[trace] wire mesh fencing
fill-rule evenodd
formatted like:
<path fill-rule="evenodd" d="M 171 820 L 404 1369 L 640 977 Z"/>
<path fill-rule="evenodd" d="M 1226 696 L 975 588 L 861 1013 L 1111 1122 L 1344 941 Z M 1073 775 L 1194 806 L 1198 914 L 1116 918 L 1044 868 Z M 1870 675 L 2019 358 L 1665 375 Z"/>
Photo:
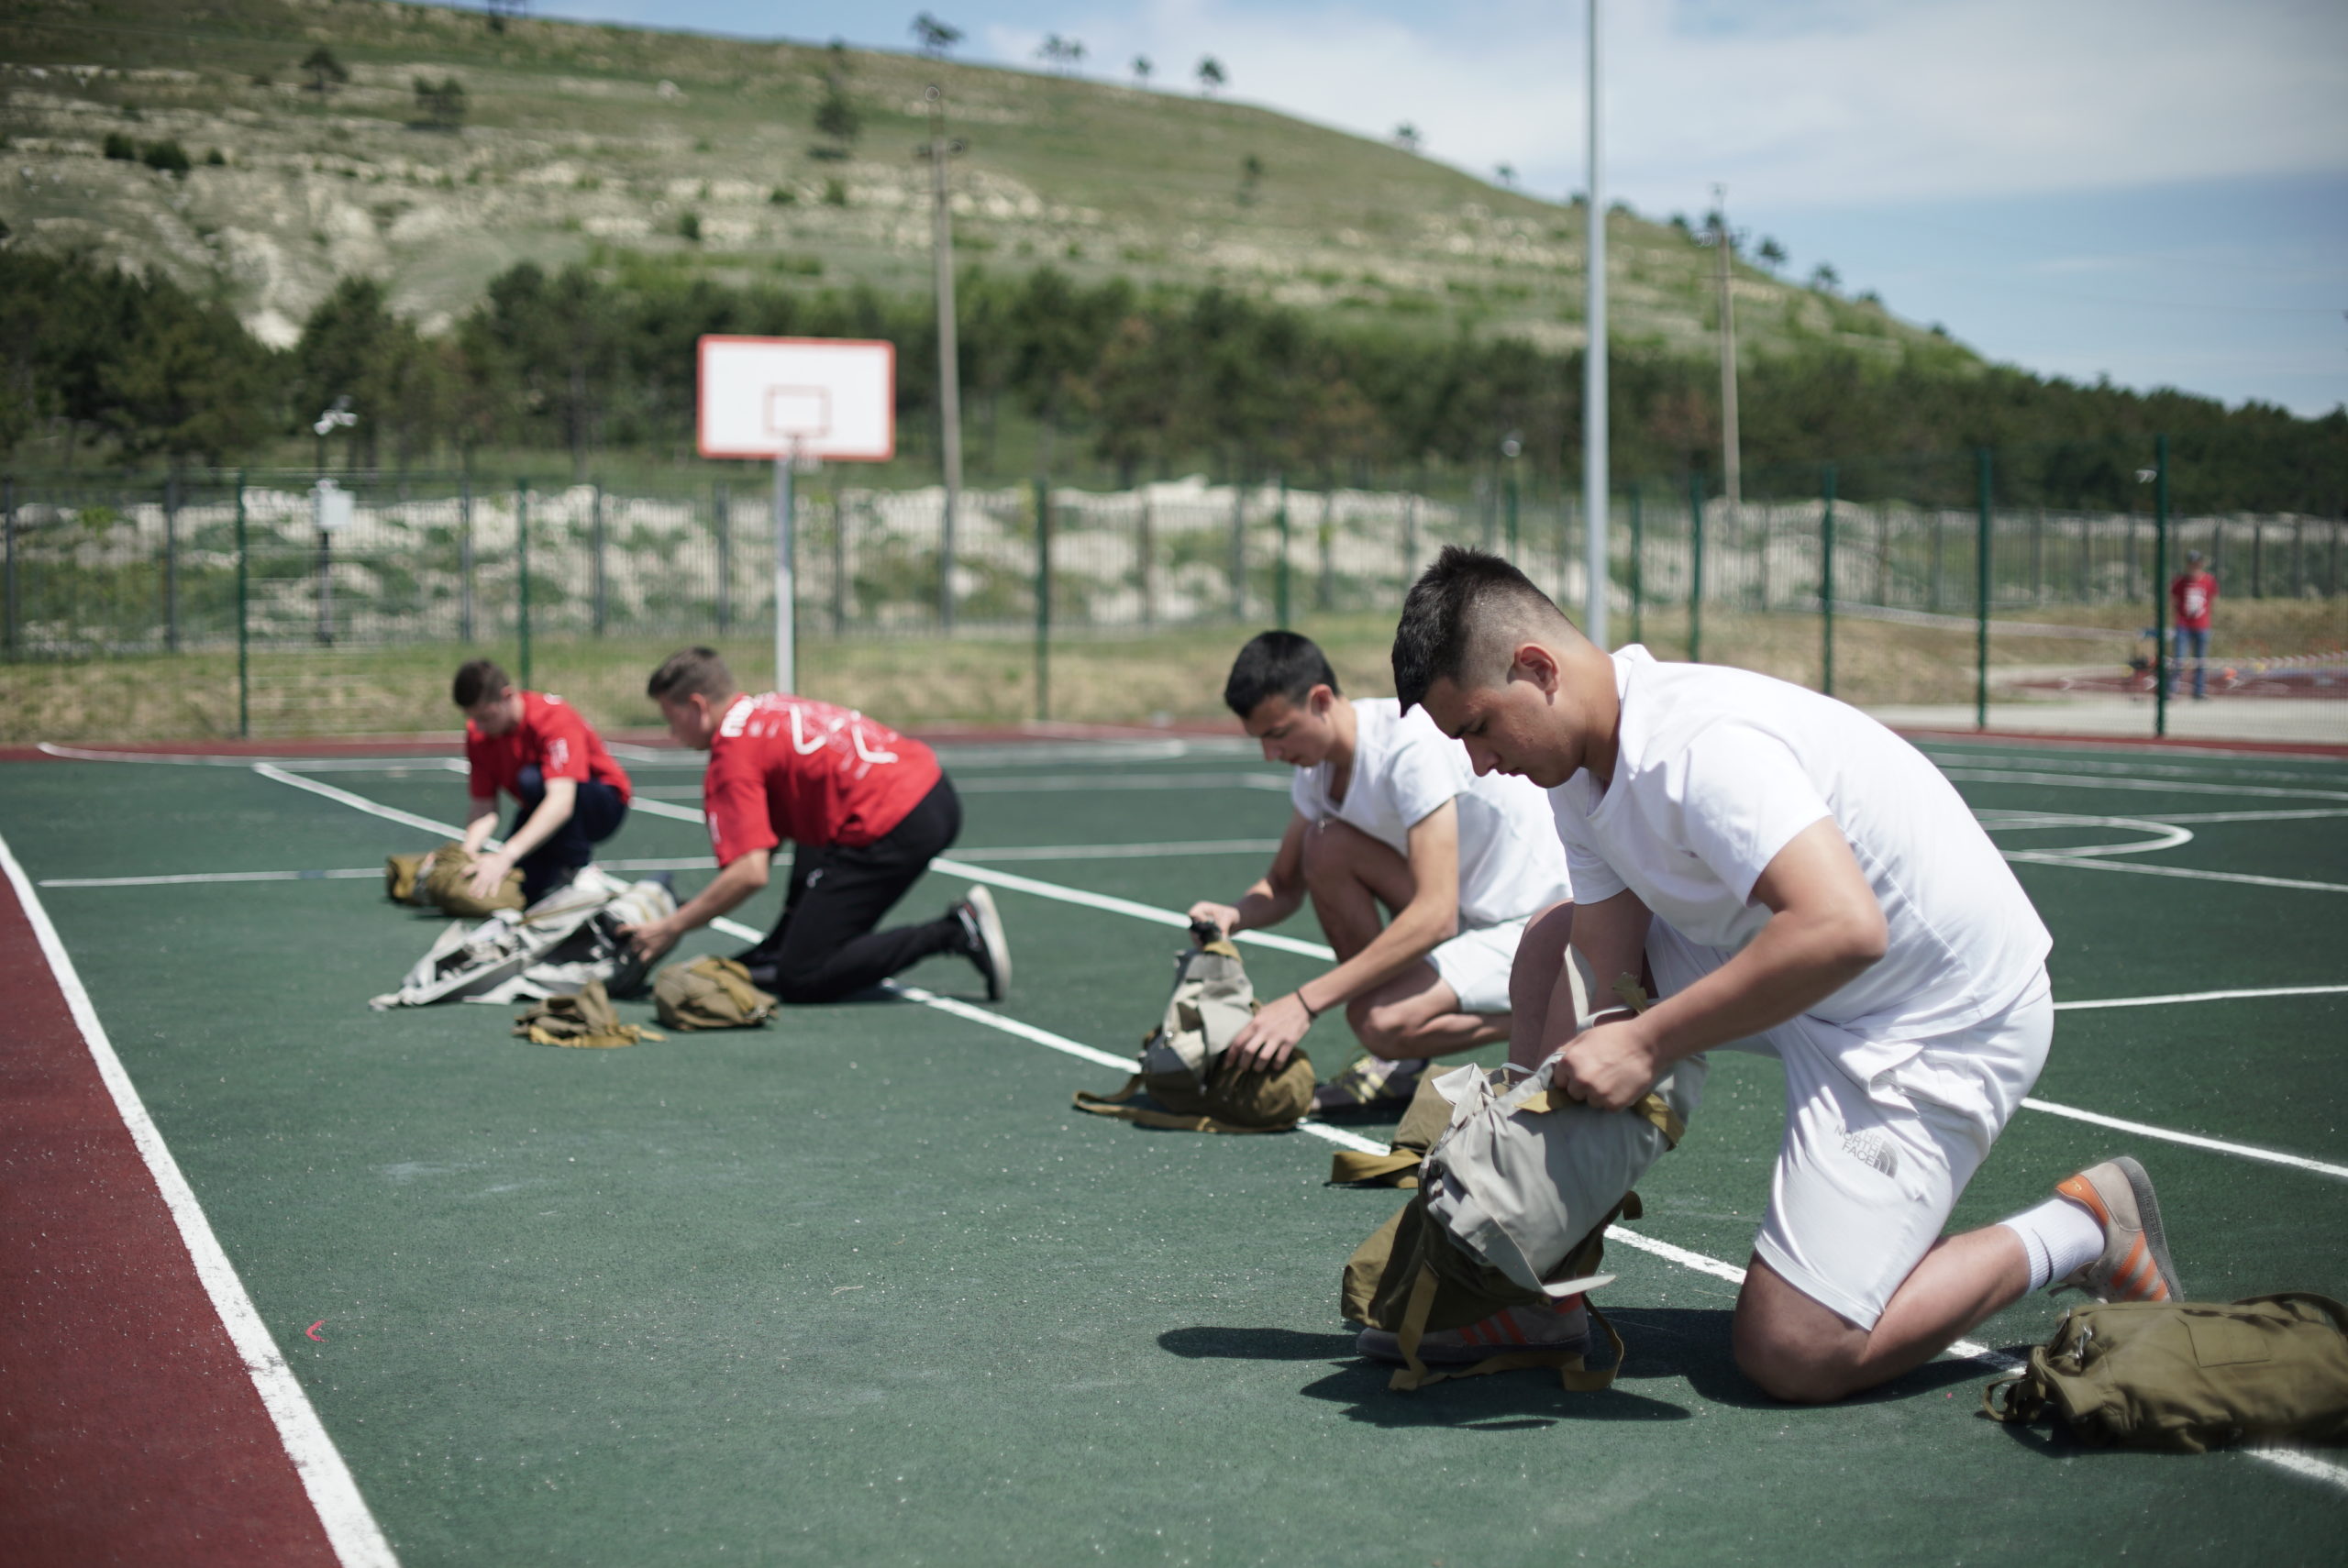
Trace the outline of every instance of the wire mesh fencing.
<path fill-rule="evenodd" d="M 776 531 L 765 478 L 662 491 L 458 476 L 200 472 L 138 480 L 20 479 L 0 482 L 6 546 L 5 653 L 16 661 L 178 657 L 192 681 L 234 681 L 238 730 L 400 727 L 443 722 L 376 672 L 446 663 L 453 648 L 495 654 L 527 681 L 540 648 L 771 637 Z M 2348 528 L 2333 518 L 2161 515 L 2019 505 L 1955 459 L 1928 474 L 1823 470 L 1815 495 L 1731 502 L 1690 477 L 1632 485 L 1611 504 L 1609 605 L 1617 639 L 1645 641 L 1660 654 L 1751 664 L 1871 704 L 2136 701 L 2177 649 L 2154 644 L 2163 583 L 2198 550 L 2234 622 L 2198 671 L 2204 690 L 2317 700 L 2348 740 L 2348 632 L 2341 615 Z M 796 635 L 847 644 L 913 638 L 1036 636 L 1039 646 L 1348 616 L 1391 616 L 1409 583 L 1445 544 L 1472 544 L 1505 554 L 1569 611 L 1587 602 L 1586 519 L 1571 497 L 1522 491 L 1505 477 L 1444 497 L 1405 482 L 1347 487 L 1177 480 L 1106 492 L 1036 484 L 965 491 L 948 539 L 942 490 L 878 491 L 830 468 L 799 479 L 791 532 Z"/>

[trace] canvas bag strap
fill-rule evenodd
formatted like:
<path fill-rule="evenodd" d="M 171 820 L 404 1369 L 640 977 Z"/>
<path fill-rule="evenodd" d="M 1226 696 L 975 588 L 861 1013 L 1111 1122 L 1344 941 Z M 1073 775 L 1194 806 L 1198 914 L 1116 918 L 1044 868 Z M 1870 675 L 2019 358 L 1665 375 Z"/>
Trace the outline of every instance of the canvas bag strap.
<path fill-rule="evenodd" d="M 1135 1074 L 1118 1091 L 1104 1097 L 1079 1089 L 1073 1096 L 1074 1108 L 1095 1114 L 1128 1121 L 1141 1126 L 1162 1130 L 1242 1134 L 1289 1131 L 1288 1127 L 1245 1127 L 1205 1116 L 1179 1116 L 1130 1104 L 1143 1093 L 1143 1079 Z"/>

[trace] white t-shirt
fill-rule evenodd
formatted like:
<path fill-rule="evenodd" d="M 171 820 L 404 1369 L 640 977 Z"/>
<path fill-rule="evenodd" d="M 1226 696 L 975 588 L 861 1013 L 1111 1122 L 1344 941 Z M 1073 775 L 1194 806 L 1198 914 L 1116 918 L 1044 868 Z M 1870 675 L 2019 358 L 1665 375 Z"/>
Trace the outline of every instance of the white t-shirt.
<path fill-rule="evenodd" d="M 1394 699 L 1361 699 L 1351 702 L 1356 717 L 1355 756 L 1342 802 L 1330 799 L 1333 764 L 1296 769 L 1290 793 L 1294 809 L 1311 822 L 1342 820 L 1407 857 L 1409 829 L 1447 801 L 1457 801 L 1459 921 L 1462 929 L 1488 927 L 1523 918 L 1571 896 L 1565 854 L 1553 829 L 1541 790 L 1526 780 L 1495 774 L 1478 778 L 1462 745 L 1445 735 L 1419 707 L 1404 717 Z"/>
<path fill-rule="evenodd" d="M 2040 973 L 2052 939 L 2018 882 L 1951 782 L 1920 753 L 1879 723 L 1844 703 L 1767 676 L 1705 665 L 1660 663 L 1635 645 L 1613 655 L 1623 717 L 1613 781 L 1602 793 L 1586 770 L 1547 792 L 1575 885 L 1586 905 L 1631 889 L 1655 915 L 1692 942 L 1733 952 L 1751 941 L 1771 916 L 1751 891 L 1770 860 L 1800 832 L 1830 816 L 1843 832 L 1884 911 L 1889 933 L 1885 957 L 1809 1011 L 1871 1043 L 1845 1069 L 1863 1078 L 1912 1055 L 1915 1042 L 1959 1031 L 2010 1005 Z"/>

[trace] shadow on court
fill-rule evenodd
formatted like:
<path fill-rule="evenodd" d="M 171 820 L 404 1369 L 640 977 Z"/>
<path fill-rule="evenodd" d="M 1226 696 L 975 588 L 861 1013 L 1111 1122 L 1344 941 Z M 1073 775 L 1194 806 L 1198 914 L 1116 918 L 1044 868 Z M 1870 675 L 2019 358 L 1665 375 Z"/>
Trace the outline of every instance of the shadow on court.
<path fill-rule="evenodd" d="M 1730 1342 L 1731 1313 L 1724 1309 L 1644 1309 L 1610 1313 L 1628 1348 L 1620 1383 L 1600 1394 L 1568 1394 L 1545 1371 L 1523 1370 L 1438 1384 L 1406 1394 L 1389 1390 L 1391 1366 L 1357 1357 L 1353 1333 L 1316 1333 L 1279 1328 L 1195 1327 L 1169 1331 L 1157 1337 L 1162 1348 L 1183 1358 L 1264 1362 L 1344 1362 L 1346 1365 L 1299 1390 L 1309 1397 L 1346 1405 L 1349 1419 L 1389 1429 L 1445 1425 L 1492 1431 L 1567 1420 L 1684 1420 L 1691 1412 L 1678 1405 L 1635 1392 L 1631 1384 L 1677 1379 L 1707 1403 L 1755 1410 L 1789 1408 L 1760 1392 L 1735 1365 Z M 1842 1403 L 1859 1406 L 1890 1403 L 1944 1393 L 1961 1397 L 1988 1380 L 1981 1366 L 1963 1362 L 1934 1362 Z"/>

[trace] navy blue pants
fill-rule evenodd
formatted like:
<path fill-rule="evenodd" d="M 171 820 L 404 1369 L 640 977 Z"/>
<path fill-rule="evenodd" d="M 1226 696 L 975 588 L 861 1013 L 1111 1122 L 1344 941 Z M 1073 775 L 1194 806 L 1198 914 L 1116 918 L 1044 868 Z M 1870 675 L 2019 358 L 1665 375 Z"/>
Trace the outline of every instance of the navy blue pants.
<path fill-rule="evenodd" d="M 516 863 L 524 878 L 523 897 L 530 904 L 570 879 L 570 875 L 592 861 L 593 845 L 611 836 L 622 825 L 627 804 L 613 786 L 591 780 L 578 782 L 572 813 L 557 831 Z M 518 832 L 545 798 L 545 782 L 539 767 L 526 765 L 519 772 L 512 790 L 519 804 L 508 837 Z"/>

